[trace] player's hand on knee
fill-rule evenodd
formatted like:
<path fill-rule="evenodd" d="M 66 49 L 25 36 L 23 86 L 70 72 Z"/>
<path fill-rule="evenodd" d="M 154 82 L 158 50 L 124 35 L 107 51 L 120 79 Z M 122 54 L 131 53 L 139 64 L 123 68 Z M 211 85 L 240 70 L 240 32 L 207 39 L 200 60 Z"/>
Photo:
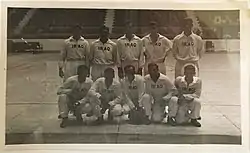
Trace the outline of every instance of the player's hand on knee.
<path fill-rule="evenodd" d="M 62 68 L 59 68 L 59 75 L 62 79 L 64 77 L 64 73 Z"/>

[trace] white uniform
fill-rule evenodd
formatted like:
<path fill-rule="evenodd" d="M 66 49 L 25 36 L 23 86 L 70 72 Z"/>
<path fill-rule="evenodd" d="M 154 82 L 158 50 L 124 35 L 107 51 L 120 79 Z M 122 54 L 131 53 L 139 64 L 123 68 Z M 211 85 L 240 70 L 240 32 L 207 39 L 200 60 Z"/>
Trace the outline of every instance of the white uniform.
<path fill-rule="evenodd" d="M 156 42 L 157 43 L 153 43 L 150 37 L 150 35 L 145 36 L 142 40 L 143 40 L 143 45 L 145 49 L 146 58 L 145 61 L 146 61 L 145 68 L 145 74 L 148 74 L 148 64 L 152 62 L 157 64 L 159 66 L 159 70 L 162 74 L 166 74 L 165 58 L 170 50 L 171 50 L 172 46 L 172 42 L 167 38 L 166 37 L 159 34 L 159 36 Z"/>
<path fill-rule="evenodd" d="M 165 106 L 168 105 L 169 111 L 168 109 L 169 117 L 175 117 L 177 113 L 178 107 L 178 103 L 177 105 L 178 98 L 174 96 L 176 93 L 176 89 L 174 85 L 166 75 L 160 74 L 160 76 L 156 82 L 155 82 L 151 79 L 150 75 L 146 75 L 145 77 L 146 89 L 146 94 L 151 97 L 151 99 L 153 102 L 153 106 L 151 106 L 147 106 L 150 107 L 146 109 L 151 110 L 151 107 L 152 107 L 152 118 L 154 121 L 158 121 L 158 122 L 163 120 L 165 111 Z"/>
<path fill-rule="evenodd" d="M 132 65 L 135 67 L 136 73 L 138 70 L 138 68 L 142 68 L 144 64 L 143 46 L 142 41 L 140 38 L 135 35 L 133 35 L 133 38 L 129 41 L 126 37 L 125 35 L 124 35 L 117 40 L 117 48 L 118 52 L 119 66 L 123 68 L 128 65 Z"/>
<path fill-rule="evenodd" d="M 200 117 L 201 103 L 199 99 L 200 95 L 201 95 L 202 83 L 201 79 L 197 77 L 194 77 L 192 83 L 188 85 L 186 81 L 185 80 L 185 76 L 180 76 L 176 78 L 175 83 L 176 86 L 178 90 L 183 93 L 184 98 L 185 97 L 179 106 L 178 112 L 176 116 L 176 119 L 177 123 L 182 123 L 186 122 L 190 119 L 196 119 Z M 191 113 L 188 112 L 191 111 Z"/>
<path fill-rule="evenodd" d="M 176 36 L 173 41 L 173 50 L 172 48 L 173 54 L 174 56 L 177 61 L 175 67 L 175 78 L 179 76 L 183 76 L 184 75 L 183 72 L 184 65 L 188 63 L 193 64 L 197 67 L 197 68 L 199 71 L 199 63 L 198 63 L 204 51 L 204 44 L 201 37 L 193 33 L 191 35 L 187 36 L 186 36 L 183 31 L 182 33 Z M 199 72 L 197 71 L 197 76 Z"/>
<path fill-rule="evenodd" d="M 69 107 L 68 107 L 71 102 L 71 104 L 76 102 L 78 96 L 81 97 L 85 97 L 81 99 L 80 99 L 83 110 L 85 110 L 87 111 L 83 113 L 88 113 L 90 105 L 88 103 L 89 100 L 87 96 L 86 96 L 89 90 L 93 83 L 93 82 L 90 78 L 86 78 L 85 82 L 81 83 L 78 80 L 78 76 L 76 75 L 67 79 L 63 84 L 58 90 L 57 94 L 59 95 L 58 104 L 59 109 L 59 113 L 61 116 L 62 117 L 68 117 Z M 78 95 L 77 95 L 73 93 L 75 91 L 79 91 Z"/>
<path fill-rule="evenodd" d="M 61 51 L 61 60 L 59 63 L 59 67 L 64 69 L 64 81 L 68 78 L 72 76 L 77 74 L 77 67 L 80 65 L 85 65 L 89 67 L 89 55 L 90 49 L 88 41 L 86 40 L 82 37 L 81 36 L 79 40 L 75 40 L 72 35 L 71 37 L 65 40 L 63 47 Z"/>
<path fill-rule="evenodd" d="M 97 80 L 99 78 L 104 76 L 104 70 L 109 67 L 114 68 L 117 66 L 117 47 L 115 43 L 109 39 L 108 40 L 107 42 L 103 44 L 100 40 L 101 39 L 98 39 L 91 44 L 90 54 L 90 58 L 92 66 L 91 75 L 93 81 Z"/>
<path fill-rule="evenodd" d="M 93 108 L 94 108 L 93 112 L 95 116 L 99 117 L 102 115 L 100 111 L 101 109 L 101 102 L 99 98 L 102 96 L 113 109 L 111 110 L 111 114 L 114 116 L 120 115 L 120 108 L 122 93 L 121 84 L 117 81 L 114 79 L 113 78 L 113 82 L 109 88 L 107 88 L 105 83 L 105 79 L 106 78 L 102 77 L 98 79 L 94 82 L 94 83 L 89 91 L 89 95 L 91 98 L 92 109 Z M 118 114 L 117 112 L 117 108 L 119 112 Z"/>
<path fill-rule="evenodd" d="M 127 112 L 134 108 L 136 103 L 139 105 L 137 106 L 143 107 L 145 108 L 145 110 L 146 114 L 146 115 L 151 116 L 151 110 L 147 110 L 148 107 L 147 106 L 151 106 L 152 102 L 149 96 L 145 96 L 145 82 L 143 77 L 139 75 L 135 75 L 135 77 L 133 81 L 131 82 L 126 78 L 122 81 L 123 95 L 123 100 L 126 105 L 124 108 L 127 108 L 126 106 L 127 104 L 129 106 L 129 110 L 127 110 L 125 109 L 125 112 Z M 146 107 L 144 107 L 145 105 Z"/>

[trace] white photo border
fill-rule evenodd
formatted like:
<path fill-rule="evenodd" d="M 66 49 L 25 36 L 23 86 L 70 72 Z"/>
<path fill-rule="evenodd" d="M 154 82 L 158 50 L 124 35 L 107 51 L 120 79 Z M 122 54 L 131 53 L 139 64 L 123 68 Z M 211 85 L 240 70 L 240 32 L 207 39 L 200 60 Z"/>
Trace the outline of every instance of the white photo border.
<path fill-rule="evenodd" d="M 174 0 L 167 0 L 163 1 L 157 0 L 106 0 L 83 0 L 65 1 L 67 0 L 53 1 L 45 0 L 41 1 L 37 0 L 29 1 L 7 1 L 1 1 L 1 52 L 0 56 L 1 60 L 1 71 L 0 80 L 2 85 L 1 88 L 1 98 L 0 125 L 0 131 L 2 136 L 0 140 L 1 147 L 4 151 L 31 152 L 38 152 L 44 150 L 47 152 L 53 151 L 68 152 L 80 152 L 84 151 L 95 152 L 159 152 L 203 152 L 201 153 L 210 152 L 223 152 L 227 153 L 236 152 L 249 152 L 250 141 L 249 124 L 250 117 L 249 110 L 249 95 L 250 91 L 249 88 L 250 84 L 249 82 L 250 78 L 249 71 L 250 64 L 249 60 L 250 55 L 249 51 L 250 31 L 250 4 L 249 0 Z M 240 46 L 241 84 L 241 116 L 242 138 L 242 145 L 187 145 L 189 144 L 181 145 L 172 145 L 168 144 L 164 145 L 160 145 L 154 144 L 150 145 L 134 144 L 136 145 L 119 144 L 63 144 L 22 145 L 17 145 L 5 146 L 5 117 L 6 107 L 5 103 L 6 97 L 6 81 L 7 39 L 7 7 L 23 7 L 46 8 L 97 8 L 122 9 L 126 8 L 133 9 L 159 9 L 192 10 L 240 10 L 240 36 L 241 42 Z"/>

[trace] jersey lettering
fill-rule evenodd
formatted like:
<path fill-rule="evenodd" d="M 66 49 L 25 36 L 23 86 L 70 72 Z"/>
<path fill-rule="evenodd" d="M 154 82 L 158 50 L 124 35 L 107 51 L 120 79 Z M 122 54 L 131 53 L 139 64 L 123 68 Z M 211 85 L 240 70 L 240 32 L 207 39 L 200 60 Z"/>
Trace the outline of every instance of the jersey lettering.
<path fill-rule="evenodd" d="M 182 45 L 185 46 L 194 46 L 194 42 L 182 42 Z"/>
<path fill-rule="evenodd" d="M 163 88 L 163 85 L 161 84 L 158 85 L 157 83 L 157 85 L 151 84 L 151 88 Z"/>
<path fill-rule="evenodd" d="M 96 47 L 99 49 L 97 50 L 106 51 L 110 51 L 110 47 L 100 46 Z"/>
<path fill-rule="evenodd" d="M 75 44 L 72 44 L 71 47 L 74 48 L 84 48 L 84 45 L 82 44 L 77 44 L 79 45 Z"/>
<path fill-rule="evenodd" d="M 138 44 L 134 43 L 130 42 L 132 43 L 125 43 L 125 47 L 130 47 L 130 48 L 134 47 L 134 49 L 137 45 Z"/>

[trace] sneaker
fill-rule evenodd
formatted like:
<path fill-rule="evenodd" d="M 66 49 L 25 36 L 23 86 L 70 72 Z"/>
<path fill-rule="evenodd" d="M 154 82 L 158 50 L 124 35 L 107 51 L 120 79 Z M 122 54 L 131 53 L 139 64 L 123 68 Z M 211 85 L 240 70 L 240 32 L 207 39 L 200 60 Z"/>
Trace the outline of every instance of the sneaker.
<path fill-rule="evenodd" d="M 176 121 L 174 117 L 168 117 L 168 123 L 173 126 L 176 126 Z"/>
<path fill-rule="evenodd" d="M 151 123 L 151 121 L 147 116 L 143 122 L 145 125 L 150 125 Z"/>
<path fill-rule="evenodd" d="M 68 118 L 63 118 L 61 124 L 60 122 L 60 127 L 63 128 L 65 128 L 68 124 Z"/>
<path fill-rule="evenodd" d="M 191 119 L 191 124 L 196 127 L 201 127 L 201 124 L 196 120 L 198 119 Z"/>

